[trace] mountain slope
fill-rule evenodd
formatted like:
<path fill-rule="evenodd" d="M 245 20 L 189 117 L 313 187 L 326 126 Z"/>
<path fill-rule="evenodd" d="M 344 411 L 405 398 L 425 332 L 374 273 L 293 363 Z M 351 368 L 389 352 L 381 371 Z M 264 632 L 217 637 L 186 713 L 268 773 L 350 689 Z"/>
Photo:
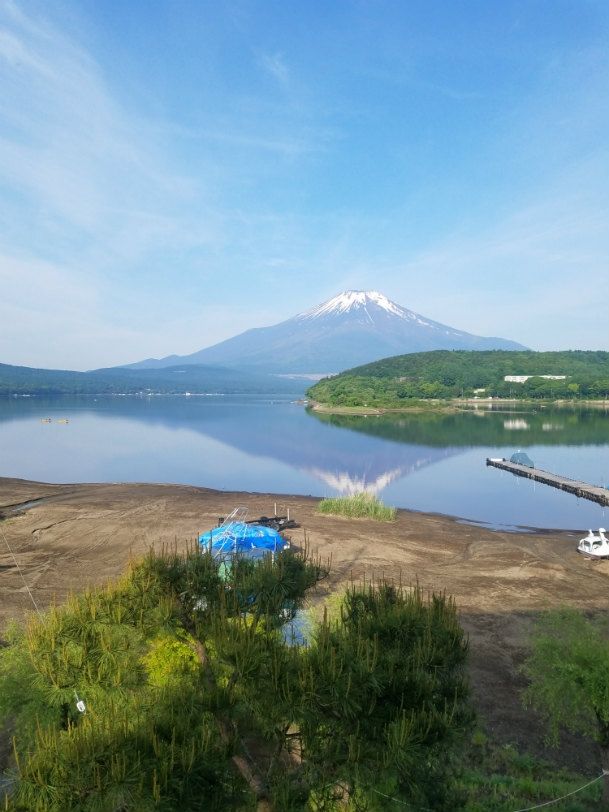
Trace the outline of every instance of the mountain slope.
<path fill-rule="evenodd" d="M 524 349 L 522 345 L 505 339 L 478 337 L 426 318 L 393 302 L 377 291 L 347 291 L 310 310 L 273 326 L 252 329 L 212 346 L 186 356 L 173 355 L 162 359 L 150 359 L 129 366 L 133 368 L 158 368 L 179 364 L 213 364 L 282 373 L 332 373 L 392 355 L 441 349 L 465 349 L 474 350 L 497 349 Z"/>

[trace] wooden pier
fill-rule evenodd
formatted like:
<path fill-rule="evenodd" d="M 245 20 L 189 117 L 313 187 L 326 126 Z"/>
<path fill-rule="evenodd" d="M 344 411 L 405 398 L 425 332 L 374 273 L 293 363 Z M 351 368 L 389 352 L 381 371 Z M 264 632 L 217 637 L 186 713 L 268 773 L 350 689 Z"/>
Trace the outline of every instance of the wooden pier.
<path fill-rule="evenodd" d="M 609 489 L 598 486 L 594 486 L 580 481 L 574 480 L 524 465 L 511 462 L 505 459 L 487 458 L 486 464 L 512 473 L 573 494 L 605 506 L 609 506 Z"/>

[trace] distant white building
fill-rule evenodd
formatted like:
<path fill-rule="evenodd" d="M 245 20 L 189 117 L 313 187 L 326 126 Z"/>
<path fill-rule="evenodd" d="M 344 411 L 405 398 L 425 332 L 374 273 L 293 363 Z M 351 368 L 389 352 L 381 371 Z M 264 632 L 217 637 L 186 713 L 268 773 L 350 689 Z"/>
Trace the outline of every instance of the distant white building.
<path fill-rule="evenodd" d="M 565 375 L 523 375 L 519 376 L 515 375 L 508 375 L 504 377 L 504 381 L 507 382 L 518 383 L 522 383 L 526 382 L 529 378 L 536 377 L 545 379 L 556 380 L 564 380 L 568 377 Z"/>

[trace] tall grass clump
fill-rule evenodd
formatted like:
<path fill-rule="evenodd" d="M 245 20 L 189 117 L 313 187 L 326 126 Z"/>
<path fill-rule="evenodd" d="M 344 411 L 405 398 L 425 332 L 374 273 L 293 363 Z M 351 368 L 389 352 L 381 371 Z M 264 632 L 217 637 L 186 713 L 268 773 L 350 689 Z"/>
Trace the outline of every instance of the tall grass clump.
<path fill-rule="evenodd" d="M 318 507 L 318 512 L 323 514 L 344 516 L 350 518 L 369 518 L 380 521 L 395 521 L 397 510 L 393 507 L 387 506 L 373 494 L 366 492 L 361 492 L 349 496 L 328 498 L 321 500 Z"/>

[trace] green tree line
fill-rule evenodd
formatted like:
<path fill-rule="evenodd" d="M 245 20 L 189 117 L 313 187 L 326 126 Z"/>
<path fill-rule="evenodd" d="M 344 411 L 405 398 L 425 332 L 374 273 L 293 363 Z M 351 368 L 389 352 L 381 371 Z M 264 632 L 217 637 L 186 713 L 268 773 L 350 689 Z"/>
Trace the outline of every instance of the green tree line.
<path fill-rule="evenodd" d="M 609 399 L 609 353 L 602 351 L 570 351 L 560 352 L 498 351 L 438 351 L 397 356 L 352 369 L 331 378 L 326 378 L 308 390 L 308 397 L 325 404 L 343 406 L 400 407 L 417 400 L 450 399 L 461 397 L 483 397 L 546 400 Z M 504 381 L 505 376 L 532 376 L 524 383 Z M 566 376 L 559 380 L 543 379 L 544 374 Z"/>

